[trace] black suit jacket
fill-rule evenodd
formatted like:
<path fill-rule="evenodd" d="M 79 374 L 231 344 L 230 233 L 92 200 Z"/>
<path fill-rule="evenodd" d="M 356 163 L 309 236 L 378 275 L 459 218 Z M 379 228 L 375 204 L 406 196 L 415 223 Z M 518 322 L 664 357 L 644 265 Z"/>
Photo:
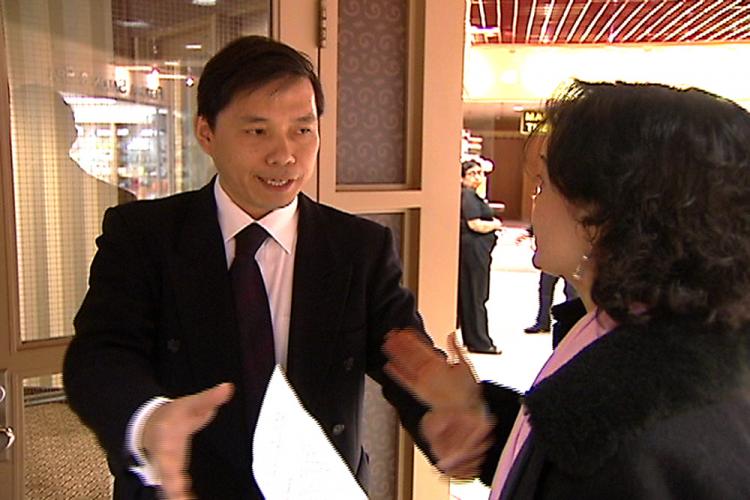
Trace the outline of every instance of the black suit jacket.
<path fill-rule="evenodd" d="M 224 381 L 242 385 L 239 342 L 223 242 L 217 218 L 212 183 L 202 189 L 158 200 L 136 202 L 107 210 L 90 273 L 90 288 L 75 320 L 76 334 L 65 357 L 64 378 L 70 405 L 94 432 L 107 452 L 116 483 L 116 498 L 147 498 L 153 495 L 127 468 L 129 461 L 124 442 L 128 420 L 143 403 L 159 394 L 174 398 L 197 392 Z M 366 458 L 362 451 L 360 426 L 365 373 L 382 384 L 385 396 L 397 407 L 403 424 L 416 437 L 417 424 L 425 409 L 382 374 L 385 359 L 380 349 L 385 333 L 395 327 L 414 326 L 423 330 L 412 294 L 400 286 L 401 271 L 390 231 L 374 223 L 319 204 L 300 194 L 298 235 L 293 283 L 287 375 L 305 407 L 319 422 L 350 468 L 361 479 L 366 476 Z M 217 415 L 212 423 L 194 438 L 191 462 L 192 485 L 200 498 L 254 498 L 249 491 L 250 466 L 248 429 L 244 420 L 243 391 L 239 390 Z"/>

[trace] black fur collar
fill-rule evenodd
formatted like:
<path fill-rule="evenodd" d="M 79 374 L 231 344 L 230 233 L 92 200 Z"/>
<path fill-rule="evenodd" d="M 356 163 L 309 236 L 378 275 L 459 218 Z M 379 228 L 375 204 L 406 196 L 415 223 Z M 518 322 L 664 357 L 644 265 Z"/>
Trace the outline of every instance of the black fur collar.
<path fill-rule="evenodd" d="M 748 382 L 750 369 L 750 337 L 747 333 L 727 335 L 720 332 L 698 331 L 687 321 L 682 324 L 653 324 L 648 329 L 641 327 L 619 327 L 590 345 L 554 374 L 529 391 L 525 399 L 537 445 L 543 446 L 548 457 L 566 472 L 579 475 L 590 474 L 615 453 L 621 439 L 638 432 L 652 421 L 690 407 L 695 407 L 718 399 Z"/>

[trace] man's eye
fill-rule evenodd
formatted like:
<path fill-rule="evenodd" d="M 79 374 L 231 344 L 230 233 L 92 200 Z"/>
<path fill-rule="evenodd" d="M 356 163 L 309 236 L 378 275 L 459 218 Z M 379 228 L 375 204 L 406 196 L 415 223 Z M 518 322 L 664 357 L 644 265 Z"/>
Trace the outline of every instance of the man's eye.
<path fill-rule="evenodd" d="M 304 135 L 312 133 L 313 129 L 308 127 L 304 127 L 299 129 L 299 133 Z"/>
<path fill-rule="evenodd" d="M 265 133 L 265 129 L 259 128 L 254 128 L 250 129 L 245 129 L 244 131 L 246 134 L 259 136 L 260 135 L 264 135 Z"/>

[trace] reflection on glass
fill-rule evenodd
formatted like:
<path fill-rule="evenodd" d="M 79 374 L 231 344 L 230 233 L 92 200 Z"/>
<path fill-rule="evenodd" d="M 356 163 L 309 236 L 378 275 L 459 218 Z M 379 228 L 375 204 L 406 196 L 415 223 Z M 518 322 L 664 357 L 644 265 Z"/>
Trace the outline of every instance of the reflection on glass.
<path fill-rule="evenodd" d="M 16 225 L 21 340 L 25 342 L 73 335 L 72 319 L 87 289 L 87 276 L 105 208 L 134 199 L 156 198 L 203 186 L 215 174 L 209 159 L 201 150 L 192 132 L 197 87 L 204 64 L 216 50 L 238 36 L 252 34 L 270 35 L 270 0 L 226 0 L 210 3 L 187 0 L 80 0 L 74 3 L 51 0 L 0 0 L 10 87 L 11 138 Z"/>
<path fill-rule="evenodd" d="M 106 459 L 93 434 L 83 426 L 66 404 L 62 386 L 62 376 L 58 374 L 49 376 L 26 378 L 23 382 L 24 412 L 24 499 L 63 498 L 107 499 L 112 497 L 112 480 L 107 468 Z"/>

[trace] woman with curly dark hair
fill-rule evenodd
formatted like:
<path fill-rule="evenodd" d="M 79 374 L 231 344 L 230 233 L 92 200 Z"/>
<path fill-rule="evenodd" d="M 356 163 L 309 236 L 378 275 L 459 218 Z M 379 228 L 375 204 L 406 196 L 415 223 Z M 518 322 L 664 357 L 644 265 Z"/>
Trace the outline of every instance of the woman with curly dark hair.
<path fill-rule="evenodd" d="M 614 499 L 750 499 L 750 114 L 735 103 L 697 89 L 682 90 L 654 84 L 592 83 L 577 81 L 547 106 L 544 166 L 536 173 L 537 187 L 532 221 L 538 246 L 533 260 L 540 269 L 573 281 L 588 311 L 562 340 L 522 399 L 513 389 L 474 380 L 463 354 L 458 365 L 448 365 L 409 333 L 392 333 L 386 346 L 390 373 L 432 407 L 422 423 L 442 471 L 459 476 L 478 474 L 493 486 L 490 499 Z M 445 432 L 441 415 L 463 410 L 472 433 Z M 482 452 L 441 456 L 441 440 L 461 439 Z"/>

